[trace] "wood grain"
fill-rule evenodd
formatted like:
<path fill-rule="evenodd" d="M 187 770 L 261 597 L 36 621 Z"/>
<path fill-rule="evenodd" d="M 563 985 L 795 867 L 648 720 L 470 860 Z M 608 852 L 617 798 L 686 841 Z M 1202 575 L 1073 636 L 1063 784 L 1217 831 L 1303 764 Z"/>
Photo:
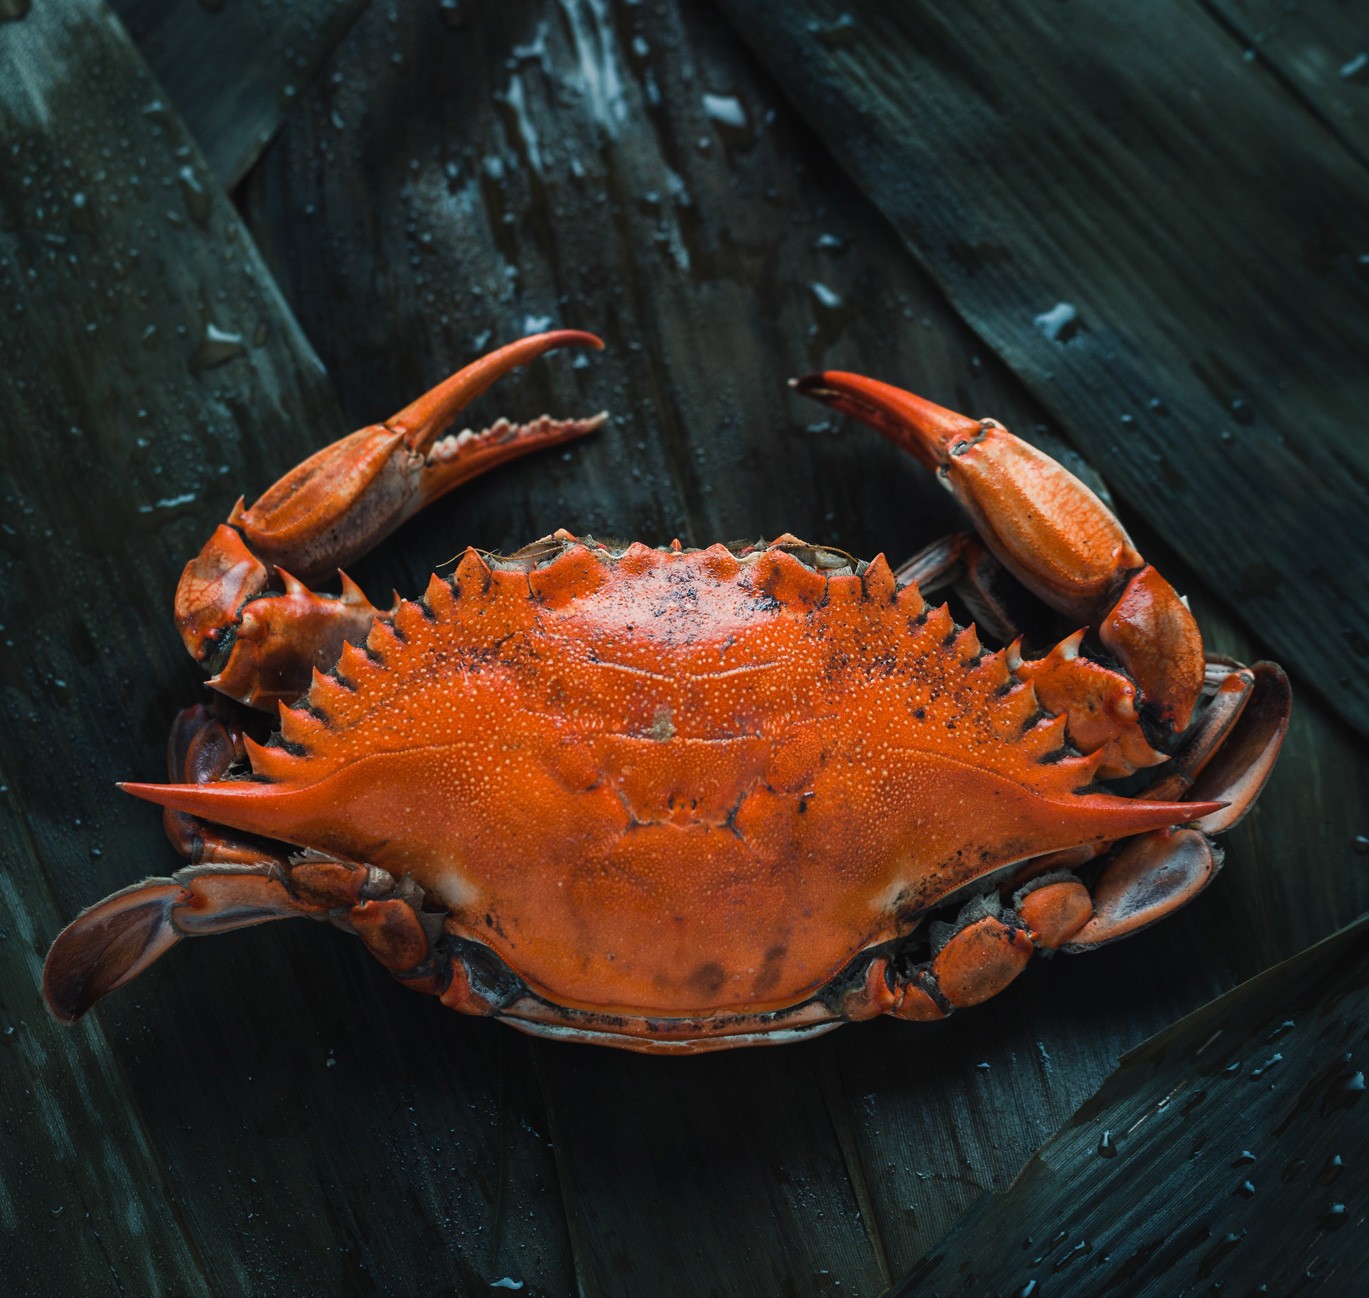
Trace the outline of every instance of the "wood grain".
<path fill-rule="evenodd" d="M 694 543 L 782 532 L 898 559 L 959 522 L 946 494 L 877 436 L 790 397 L 784 379 L 820 365 L 864 370 L 1004 421 L 1056 452 L 1062 446 L 1041 406 L 985 346 L 711 9 L 672 0 L 468 6 L 458 28 L 435 6 L 370 6 L 336 47 L 243 187 L 240 221 L 174 109 L 96 0 L 0 24 L 0 55 L 26 72 L 0 87 L 0 114 L 19 151 L 0 175 L 0 348 L 12 396 L 0 434 L 1 781 L 4 785 L 0 1037 L 18 1065 L 0 1071 L 0 1292 L 474 1295 L 504 1280 L 533 1295 L 876 1294 L 915 1263 L 984 1191 L 1002 1188 L 1138 1040 L 1369 908 L 1369 880 L 1356 838 L 1369 830 L 1369 770 L 1359 738 L 1305 690 L 1276 780 L 1229 843 L 1228 867 L 1209 893 L 1165 926 L 1089 958 L 1042 961 L 994 1003 L 936 1026 L 870 1023 L 803 1046 L 677 1061 L 538 1043 L 403 991 L 341 933 L 284 924 L 185 945 L 69 1032 L 48 1021 L 37 998 L 37 962 L 60 921 L 113 888 L 176 866 L 155 815 L 113 791 L 115 778 L 159 778 L 167 723 L 201 688 L 169 621 L 173 580 L 214 522 L 323 440 L 387 413 L 476 352 L 544 321 L 600 329 L 611 349 L 595 357 L 556 356 L 502 383 L 472 417 L 611 409 L 610 427 L 564 454 L 511 465 L 414 521 L 354 573 L 377 599 L 392 585 L 411 591 L 468 542 L 506 551 L 556 527 Z M 1208 584 L 1140 521 L 1137 542 L 1189 594 L 1214 646 L 1249 657 L 1272 650 L 1226 616 Z M 1208 496 L 1253 507 L 1251 483 L 1213 470 Z"/>
<path fill-rule="evenodd" d="M 1070 4 L 872 0 L 853 18 L 825 0 L 719 2 L 801 111 L 945 290 L 956 308 L 1036 395 L 1127 504 L 1170 543 L 1258 636 L 1364 734 L 1369 726 L 1369 483 L 1369 446 L 1358 432 L 1369 391 L 1369 286 L 1357 256 L 1369 243 L 1369 175 L 1286 91 L 1245 59 L 1228 32 L 1190 0 L 1135 7 L 1081 0 Z"/>
<path fill-rule="evenodd" d="M 1308 105 L 1362 162 L 1369 162 L 1369 12 L 1360 0 L 1341 0 L 1335 3 L 1290 4 L 1280 0 L 1201 0 L 1226 23 L 1243 44 L 1243 59 L 1262 64 Z"/>
<path fill-rule="evenodd" d="M 1353 1237 L 1364 1231 L 1369 1125 L 1363 1106 L 1365 1035 L 1369 1022 L 1369 922 L 1361 922 L 1215 1001 L 1127 1055 L 1118 1071 L 1029 1162 L 1006 1195 L 985 1199 L 893 1289 L 895 1298 L 956 1292 L 1070 1295 L 1235 1292 L 1341 1295 L 1360 1292 L 1369 1278 L 1369 1262 Z"/>
<path fill-rule="evenodd" d="M 231 190 L 247 173 L 301 93 L 311 83 L 326 56 L 368 0 L 292 0 L 284 5 L 256 0 L 195 0 L 174 4 L 163 0 L 110 0 L 112 5 L 222 185 Z"/>
<path fill-rule="evenodd" d="M 4 505 L 4 639 L 5 939 L 0 945 L 0 1003 L 13 1065 L 0 1071 L 5 1137 L 0 1292 L 37 1298 L 55 1293 L 238 1294 L 365 1291 L 374 1272 L 411 1294 L 432 1283 L 466 1290 L 524 1268 L 557 1295 L 569 1287 L 568 1254 L 539 1104 L 520 1045 L 460 1023 L 429 1027 L 439 1005 L 392 993 L 347 943 L 328 964 L 329 934 L 304 925 L 192 945 L 73 1031 L 51 1022 L 37 993 L 43 951 L 62 921 L 106 892 L 177 865 L 157 823 L 112 787 L 132 770 L 158 777 L 170 717 L 201 688 L 167 615 L 177 572 L 245 480 L 264 481 L 340 424 L 332 389 L 189 135 L 159 95 L 143 62 L 95 0 L 79 0 L 0 27 L 5 60 L 26 70 L 0 87 L 0 112 L 14 151 L 0 177 L 0 272 L 8 399 L 0 490 Z M 208 206 L 177 188 L 182 167 L 195 170 Z M 398 1233 L 405 1241 L 396 1275 L 389 1254 Z"/>

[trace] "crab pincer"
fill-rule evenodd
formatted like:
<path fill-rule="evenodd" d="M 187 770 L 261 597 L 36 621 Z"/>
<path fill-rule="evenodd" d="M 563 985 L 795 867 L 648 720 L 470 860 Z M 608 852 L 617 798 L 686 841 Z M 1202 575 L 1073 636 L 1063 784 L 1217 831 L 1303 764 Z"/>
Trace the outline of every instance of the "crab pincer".
<path fill-rule="evenodd" d="M 1112 511 L 1075 474 L 992 419 L 972 419 L 899 388 L 861 375 L 830 371 L 795 380 L 795 389 L 874 427 L 932 471 L 966 511 L 992 557 L 1049 607 L 1084 624 L 1038 660 L 1024 659 L 1020 638 L 1008 648 L 1014 676 L 1030 684 L 1043 709 L 1065 717 L 1071 743 L 1100 755 L 1097 774 L 1106 779 L 1165 763 L 1165 772 L 1145 793 L 1152 798 L 1184 797 L 1195 803 L 1193 828 L 1171 826 L 1127 839 L 1108 856 L 1090 893 L 1074 878 L 1056 878 L 1051 867 L 1083 864 L 1104 849 L 1096 847 L 1030 862 L 1018 872 L 1013 915 L 1040 948 L 1078 950 L 1116 940 L 1172 912 L 1206 888 L 1222 861 L 1208 835 L 1230 829 L 1248 811 L 1267 778 L 1286 732 L 1291 702 L 1287 679 L 1275 663 L 1241 664 L 1206 657 L 1196 619 L 1171 584 L 1143 558 Z M 984 916 L 966 918 L 938 957 L 964 977 L 988 963 L 1008 980 L 1021 968 L 1026 951 L 1010 924 Z M 1089 632 L 1122 668 L 1121 674 L 1080 651 Z M 991 955 L 979 956 L 985 933 L 992 931 Z M 942 996 L 937 1004 L 952 1009 L 955 999 Z M 1211 693 L 1195 723 L 1205 688 Z M 908 1003 L 928 1008 L 920 994 Z"/>
<path fill-rule="evenodd" d="M 1114 514 L 1088 487 L 1056 460 L 1013 435 L 997 420 L 969 418 L 891 385 L 855 374 L 826 371 L 796 380 L 795 389 L 874 427 L 931 469 L 968 513 L 982 541 L 1005 568 L 1049 606 L 1091 627 L 1138 685 L 1144 705 L 1172 732 L 1186 728 L 1205 680 L 1202 639 L 1193 615 L 1168 581 L 1144 561 Z"/>
<path fill-rule="evenodd" d="M 278 480 L 247 509 L 241 499 L 182 574 L 175 598 L 175 621 L 190 654 L 216 672 L 208 684 L 240 702 L 266 710 L 307 690 L 311 669 L 331 665 L 344 642 L 360 643 L 379 612 L 340 569 L 378 544 L 396 528 L 447 492 L 511 459 L 595 432 L 606 416 L 561 420 L 546 416 L 520 425 L 501 419 L 486 429 L 442 436 L 466 407 L 506 373 L 557 347 L 604 345 L 596 336 L 574 329 L 526 336 L 471 363 L 380 424 L 364 427 L 322 448 Z M 304 585 L 339 573 L 340 594 L 319 595 Z"/>

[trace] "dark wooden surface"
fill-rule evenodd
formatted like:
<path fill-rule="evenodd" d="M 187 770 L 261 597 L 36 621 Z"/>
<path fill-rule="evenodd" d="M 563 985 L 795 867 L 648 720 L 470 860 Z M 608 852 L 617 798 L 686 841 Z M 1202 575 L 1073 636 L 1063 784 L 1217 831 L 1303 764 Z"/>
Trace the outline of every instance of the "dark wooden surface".
<path fill-rule="evenodd" d="M 1369 173 L 1288 85 L 1245 56 L 1241 41 L 1195 0 L 1138 5 L 1072 0 L 1066 13 L 1038 0 L 870 0 L 844 25 L 828 0 L 719 0 L 800 109 L 980 335 L 1017 373 L 1127 503 L 1193 565 L 1237 615 L 1364 734 L 1369 726 L 1369 444 L 1360 431 L 1369 389 L 1369 278 L 1362 255 L 1369 243 Z M 1041 318 L 1063 303 L 1076 312 L 1068 330 L 1041 328 Z M 1259 502 L 1259 509 L 1224 508 L 1219 496 Z"/>
<path fill-rule="evenodd" d="M 168 618 L 177 570 L 241 491 L 252 495 L 317 443 L 387 413 L 477 351 L 547 321 L 602 331 L 606 354 L 552 359 L 505 382 L 477 414 L 612 411 L 608 429 L 563 455 L 520 462 L 431 510 L 355 573 L 373 593 L 409 589 L 468 542 L 508 550 L 556 527 L 695 544 L 780 531 L 898 558 L 957 523 L 946 497 L 880 439 L 790 397 L 783 380 L 821 364 L 869 371 L 1006 423 L 1079 464 L 1045 411 L 1075 409 L 1009 348 L 1004 365 L 800 118 L 715 9 L 681 2 L 366 6 L 351 26 L 291 55 L 318 67 L 230 204 L 207 162 L 224 144 L 189 135 L 175 103 L 98 0 L 75 0 L 0 26 L 0 56 L 26 73 L 0 82 L 0 359 L 7 397 L 0 468 L 2 905 L 0 927 L 0 1293 L 31 1294 L 480 1294 L 505 1279 L 536 1295 L 879 1294 L 913 1267 L 987 1190 L 1002 1189 L 1142 1038 L 1369 910 L 1369 767 L 1333 684 L 1325 704 L 1304 688 L 1278 775 L 1251 818 L 1227 839 L 1229 867 L 1211 891 L 1165 926 L 1087 959 L 1042 962 L 994 1003 L 938 1026 L 872 1023 L 799 1047 L 673 1061 L 538 1043 L 404 992 L 345 937 L 310 925 L 280 925 L 184 946 L 70 1032 L 49 1021 L 36 996 L 41 957 L 59 924 L 97 896 L 176 863 L 155 815 L 113 791 L 118 777 L 158 778 L 166 724 L 199 687 Z M 1299 486 L 1211 463 L 1201 502 L 1189 491 L 1161 511 L 1123 506 L 1144 548 L 1190 595 L 1214 646 L 1250 659 L 1273 645 L 1230 620 L 1211 570 L 1185 567 L 1161 522 L 1193 508 L 1236 522 Z M 1308 147 L 1329 160 L 1328 128 L 1303 111 Z M 1240 56 L 1240 41 L 1196 4 L 1191 10 Z M 1174 317 L 1181 340 L 1206 325 L 1202 312 Z M 1359 166 L 1341 142 L 1329 184 Z M 150 33 L 174 11 L 140 5 Z M 1283 617 L 1298 620 L 1297 591 L 1286 585 Z M 232 4 L 195 22 L 237 22 Z M 1111 485 L 1133 480 L 1103 454 Z M 221 116 L 185 110 L 208 133 Z"/>
<path fill-rule="evenodd" d="M 296 99 L 317 76 L 321 63 L 369 0 L 292 0 L 288 3 L 257 3 L 250 0 L 200 0 L 196 3 L 169 3 L 165 0 L 110 0 L 113 8 L 179 115 L 200 144 L 206 163 L 226 188 L 236 186 L 260 155 Z"/>
<path fill-rule="evenodd" d="M 1369 1288 L 1369 1258 L 1361 1246 L 1338 1247 L 1340 1231 L 1363 1238 L 1369 1206 L 1369 1127 L 1359 1111 L 1365 1092 L 1365 1027 L 1369 1017 L 1369 922 L 1363 920 L 1190 1015 L 1126 1057 L 1116 1074 L 1030 1161 L 1005 1195 L 978 1204 L 905 1277 L 894 1298 L 920 1298 L 966 1291 L 995 1294 L 1039 1292 L 1065 1298 L 1111 1293 L 1166 1296 L 1220 1292 L 1349 1296 Z"/>

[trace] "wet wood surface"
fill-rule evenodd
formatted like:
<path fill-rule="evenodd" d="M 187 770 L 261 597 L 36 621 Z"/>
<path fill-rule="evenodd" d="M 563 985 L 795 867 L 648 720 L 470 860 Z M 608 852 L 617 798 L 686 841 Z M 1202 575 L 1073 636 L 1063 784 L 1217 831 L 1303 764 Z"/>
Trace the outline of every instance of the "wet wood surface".
<path fill-rule="evenodd" d="M 1369 1285 L 1369 1257 L 1357 1246 L 1339 1247 L 1340 1231 L 1363 1235 L 1369 1186 L 1369 1124 L 1360 1113 L 1369 1018 L 1369 925 L 1364 920 L 1213 1002 L 1127 1055 L 1114 1075 L 1028 1163 L 1007 1194 L 984 1200 L 909 1272 L 894 1298 L 965 1292 L 1088 1296 L 1106 1293 L 1173 1295 L 1219 1292 L 1346 1295 L 1360 1293 Z"/>
<path fill-rule="evenodd" d="M 1204 0 L 1220 19 L 1225 21 L 1245 46 L 1242 56 L 1247 62 L 1259 62 L 1305 104 L 1363 162 L 1369 162 L 1369 10 L 1361 0 L 1338 3 L 1288 3 L 1284 0 Z"/>
<path fill-rule="evenodd" d="M 1369 281 L 1361 255 L 1369 245 L 1369 172 L 1286 85 L 1246 57 L 1242 40 L 1193 0 L 1138 6 L 1074 0 L 1065 12 L 1034 0 L 929 3 L 871 0 L 856 21 L 826 0 L 719 0 L 791 98 L 980 335 L 1011 366 L 1126 502 L 1196 568 L 1237 615 L 1364 734 L 1369 726 L 1369 444 L 1358 431 L 1369 393 Z M 1214 493 L 1261 502 L 1258 510 L 1224 508 Z"/>
<path fill-rule="evenodd" d="M 200 0 L 196 3 L 169 3 L 165 0 L 112 0 L 111 6 L 184 123 L 199 143 L 207 163 L 224 187 L 233 188 L 256 161 L 296 99 L 315 78 L 324 59 L 368 0 L 293 0 L 285 4 L 231 0 Z"/>
<path fill-rule="evenodd" d="M 215 113 L 198 116 L 199 140 L 98 0 L 0 23 L 0 54 L 29 72 L 0 86 L 8 165 L 0 174 L 0 343 L 7 391 L 0 555 L 4 911 L 0 916 L 0 1291 L 27 1294 L 589 1294 L 879 1294 L 898 1282 L 987 1191 L 1003 1189 L 1139 1041 L 1369 909 L 1369 766 L 1342 713 L 1304 690 L 1278 775 L 1252 816 L 1227 839 L 1228 868 L 1207 895 L 1158 929 L 1091 957 L 1040 962 L 994 1003 L 935 1026 L 874 1022 L 801 1046 L 676 1061 L 532 1041 L 400 989 L 347 937 L 309 925 L 278 925 L 185 945 L 70 1031 L 47 1019 L 36 994 L 41 955 L 61 922 L 104 893 L 177 864 L 154 814 L 116 793 L 116 778 L 160 778 L 165 727 L 200 686 L 168 616 L 175 575 L 217 519 L 323 440 L 385 415 L 481 349 L 547 324 L 595 328 L 610 344 L 603 355 L 554 357 L 503 382 L 475 416 L 611 411 L 607 429 L 563 454 L 520 462 L 439 504 L 353 573 L 372 594 L 413 589 L 467 543 L 507 551 L 557 527 L 664 543 L 794 533 L 866 555 L 903 556 L 959 523 L 947 497 L 883 440 L 790 396 L 785 379 L 818 366 L 862 369 L 1002 420 L 1083 468 L 1059 433 L 1047 384 L 1006 366 L 811 131 L 717 10 L 681 2 L 367 6 L 322 60 L 231 203 L 213 175 Z M 1214 646 L 1249 659 L 1274 648 L 1230 619 L 1207 569 L 1192 569 L 1125 499 L 1142 548 L 1189 594 Z M 1213 467 L 1207 508 L 1245 515 L 1289 487 Z"/>

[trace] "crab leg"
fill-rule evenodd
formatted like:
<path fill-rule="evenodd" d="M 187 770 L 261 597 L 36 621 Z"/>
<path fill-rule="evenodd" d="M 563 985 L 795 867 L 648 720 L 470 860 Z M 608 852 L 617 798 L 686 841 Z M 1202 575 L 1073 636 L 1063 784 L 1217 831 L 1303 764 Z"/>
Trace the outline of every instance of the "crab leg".
<path fill-rule="evenodd" d="M 1231 828 L 1250 810 L 1270 772 L 1287 728 L 1292 701 L 1286 676 L 1274 663 L 1260 662 L 1249 668 L 1213 660 L 1217 688 L 1164 775 L 1147 790 L 1144 796 L 1226 804 L 1189 825 L 1156 830 L 1124 840 L 1105 856 L 1091 885 L 1066 868 L 1061 858 L 1030 862 L 1015 875 L 1016 888 L 1005 902 L 993 893 L 968 902 L 929 959 L 909 968 L 883 953 L 872 958 L 863 982 L 849 996 L 842 1012 L 854 1020 L 882 1013 L 919 1021 L 941 1019 L 956 1009 L 977 1005 L 1010 985 L 1037 951 L 1083 952 L 1125 937 L 1167 917 L 1201 892 L 1220 870 L 1222 855 L 1207 836 Z"/>
<path fill-rule="evenodd" d="M 243 732 L 219 714 L 234 705 L 222 700 L 208 706 L 197 704 L 182 710 L 174 720 L 167 740 L 168 777 L 176 783 L 207 784 L 225 777 L 234 763 L 246 760 Z M 260 840 L 251 841 L 189 814 L 166 808 L 163 813 L 166 835 L 179 854 L 192 864 L 262 864 L 268 857 L 284 863 L 285 857 L 266 852 Z"/>
<path fill-rule="evenodd" d="M 243 703 L 265 710 L 298 697 L 309 685 L 311 669 L 332 666 L 344 642 L 361 643 L 378 612 L 343 574 L 340 596 L 319 596 L 303 583 L 325 577 L 362 554 L 436 498 L 493 467 L 524 454 L 585 435 L 602 426 L 605 416 L 574 420 L 539 419 L 519 426 L 501 420 L 485 430 L 441 437 L 464 408 L 504 374 L 559 346 L 603 346 L 593 334 L 563 329 L 520 339 L 467 366 L 383 423 L 363 428 L 321 449 L 275 483 L 248 509 L 241 500 L 182 574 L 175 599 L 176 624 L 191 655 L 216 673 L 208 684 Z"/>
<path fill-rule="evenodd" d="M 81 913 L 56 938 L 44 964 L 43 992 L 52 1013 L 65 1022 L 74 1022 L 104 996 L 131 980 L 185 937 L 212 935 L 275 920 L 302 917 L 328 921 L 359 936 L 370 951 L 397 979 L 416 989 L 437 994 L 454 1007 L 477 1013 L 484 1008 L 471 993 L 469 976 L 434 943 L 441 930 L 440 916 L 422 911 L 422 892 L 408 880 L 397 881 L 385 871 L 338 860 L 311 857 L 291 864 L 272 859 L 241 863 L 190 866 L 164 878 L 149 879 L 114 894 Z"/>
<path fill-rule="evenodd" d="M 1186 728 L 1203 686 L 1204 661 L 1201 637 L 1194 619 L 1172 586 L 1142 558 L 1114 515 L 1087 486 L 1050 457 L 1019 439 L 993 419 L 972 420 L 890 385 L 854 374 L 824 371 L 795 381 L 797 390 L 870 424 L 933 470 L 970 515 L 986 545 L 1004 566 L 1051 607 L 1096 629 L 1101 640 L 1137 683 L 1141 699 L 1154 719 L 1172 734 Z"/>
<path fill-rule="evenodd" d="M 962 532 L 940 538 L 903 563 L 895 572 L 895 580 L 901 586 L 914 583 L 926 596 L 946 585 L 953 585 L 972 613 L 980 630 L 1004 642 L 1012 640 L 1019 634 L 1000 593 L 1003 575 L 1002 566 L 974 533 Z"/>

